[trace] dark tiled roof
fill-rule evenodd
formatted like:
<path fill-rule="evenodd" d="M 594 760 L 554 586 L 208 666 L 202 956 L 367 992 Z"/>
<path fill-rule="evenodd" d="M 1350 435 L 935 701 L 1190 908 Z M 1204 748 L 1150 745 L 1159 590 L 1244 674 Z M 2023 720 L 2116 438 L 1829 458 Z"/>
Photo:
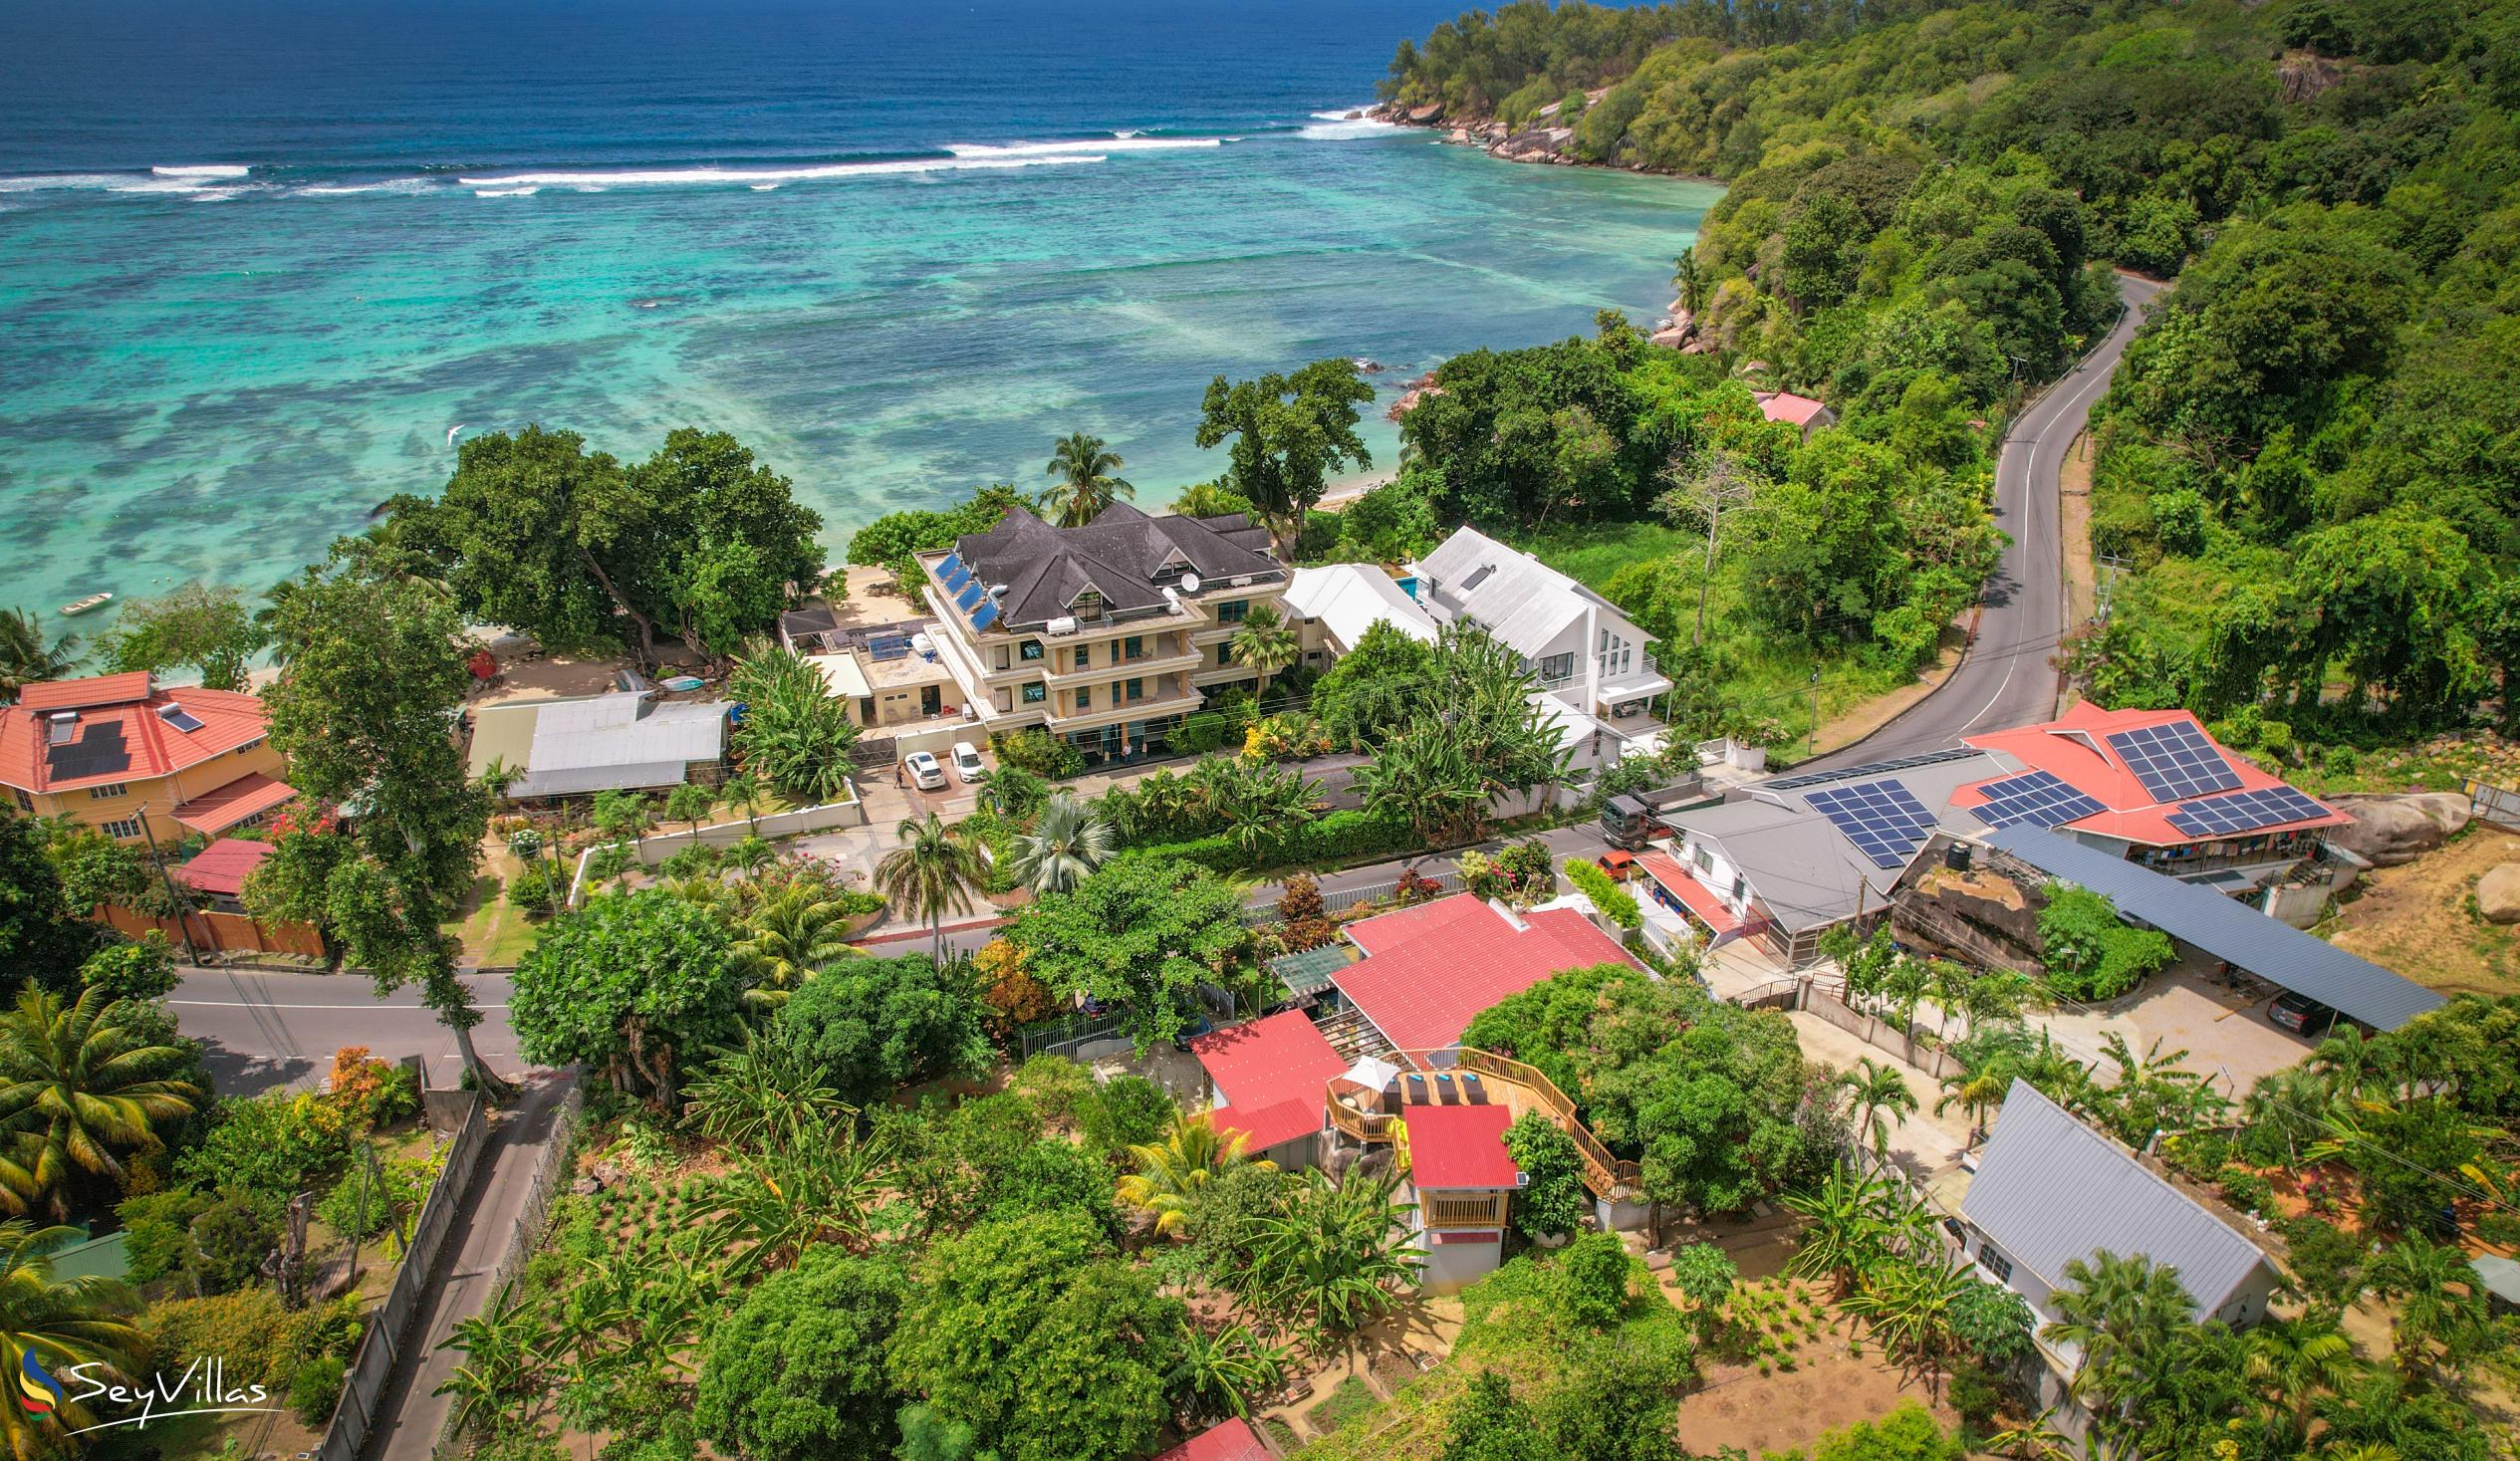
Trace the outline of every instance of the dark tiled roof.
<path fill-rule="evenodd" d="M 1000 611 L 1010 624 L 1037 624 L 1068 613 L 1079 594 L 1097 590 L 1110 610 L 1121 613 L 1157 609 L 1164 603 L 1158 571 L 1181 564 L 1205 582 L 1241 577 L 1283 579 L 1287 571 L 1268 554 L 1268 533 L 1240 514 L 1207 519 L 1148 515 L 1129 504 L 1113 504 L 1082 528 L 1054 528 L 1022 508 L 1010 509 L 990 531 L 961 537 L 955 551 L 985 587 L 1006 586 Z"/>

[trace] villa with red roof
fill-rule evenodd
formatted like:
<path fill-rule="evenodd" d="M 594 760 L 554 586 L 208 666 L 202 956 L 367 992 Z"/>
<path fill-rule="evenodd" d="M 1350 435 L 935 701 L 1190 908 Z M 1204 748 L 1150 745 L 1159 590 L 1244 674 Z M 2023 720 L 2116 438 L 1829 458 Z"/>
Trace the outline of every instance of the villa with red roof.
<path fill-rule="evenodd" d="M 1348 1062 L 1335 1050 L 1305 1012 L 1296 1009 L 1201 1036 L 1190 1045 L 1206 1074 L 1214 1098 L 1209 1121 L 1220 1131 L 1241 1131 L 1246 1137 L 1248 1155 L 1271 1160 L 1287 1171 L 1310 1166 L 1316 1163 L 1328 1081 L 1348 1069 Z"/>
<path fill-rule="evenodd" d="M 1410 1104 L 1402 1112 L 1395 1146 L 1408 1183 L 1416 1241 L 1424 1251 L 1420 1283 L 1429 1293 L 1450 1294 L 1492 1273 L 1500 1264 L 1510 1201 L 1522 1178 L 1504 1143 L 1504 1133 L 1516 1114 L 1509 1104 Z"/>
<path fill-rule="evenodd" d="M 124 842 L 151 841 L 170 851 L 190 835 L 209 837 L 258 824 L 296 797 L 281 757 L 267 743 L 263 703 L 251 694 L 198 688 L 161 689 L 146 671 L 26 685 L 14 705 L 0 706 L 0 779 L 21 814 L 47 817 L 64 815 Z"/>
<path fill-rule="evenodd" d="M 1613 962 L 1632 962 L 1623 946 L 1576 908 L 1544 908 L 1522 914 L 1466 893 L 1359 921 L 1345 931 L 1366 957 L 1332 974 L 1336 987 L 1393 1049 L 1411 1057 L 1452 1047 L 1478 1013 L 1560 971 Z"/>
<path fill-rule="evenodd" d="M 1837 413 L 1822 401 L 1790 392 L 1776 391 L 1754 392 L 1755 400 L 1766 419 L 1791 424 L 1801 429 L 1806 440 L 1819 430 L 1835 425 L 1838 419 Z"/>

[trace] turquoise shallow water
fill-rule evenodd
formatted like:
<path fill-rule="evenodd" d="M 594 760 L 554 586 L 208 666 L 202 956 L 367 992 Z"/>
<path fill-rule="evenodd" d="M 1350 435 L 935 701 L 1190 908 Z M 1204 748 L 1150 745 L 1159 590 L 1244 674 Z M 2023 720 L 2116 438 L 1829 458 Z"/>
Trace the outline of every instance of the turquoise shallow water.
<path fill-rule="evenodd" d="M 97 587 L 139 596 L 192 576 L 258 588 L 296 569 L 389 494 L 442 483 L 449 429 L 563 423 L 626 455 L 685 422 L 735 431 L 827 516 L 833 541 L 878 512 L 950 500 L 991 479 L 1037 485 L 1054 436 L 1081 428 L 1111 439 L 1149 504 L 1221 467 L 1190 440 L 1204 384 L 1339 354 L 1380 361 L 1384 399 L 1447 354 L 1585 331 L 1604 305 L 1649 320 L 1667 296 L 1668 263 L 1717 191 L 1690 183 L 1505 164 L 1407 132 L 1318 122 L 1307 113 L 1367 95 L 1387 41 L 1216 100 L 1184 91 L 1156 107 L 1125 86 L 1034 110 L 1000 97 L 958 108 L 952 86 L 918 82 L 917 102 L 814 147 L 756 115 L 663 121 L 590 102 L 569 122 L 495 143 L 405 98 L 409 132 L 453 137 L 424 147 L 370 118 L 353 140 L 261 120 L 231 136 L 170 103 L 162 135 L 63 126 L 1 149 L 0 265 L 0 601 L 48 609 Z M 674 130 L 689 123 L 758 139 L 698 146 Z M 1384 467 L 1396 439 L 1378 411 L 1370 438 Z M 251 166 L 243 175 L 148 168 Z"/>

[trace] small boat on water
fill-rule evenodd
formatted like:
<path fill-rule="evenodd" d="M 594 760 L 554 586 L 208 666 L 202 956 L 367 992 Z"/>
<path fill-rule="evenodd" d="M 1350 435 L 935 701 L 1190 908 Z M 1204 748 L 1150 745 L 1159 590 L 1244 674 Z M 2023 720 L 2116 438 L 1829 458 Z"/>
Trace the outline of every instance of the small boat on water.
<path fill-rule="evenodd" d="M 88 612 L 112 601 L 116 596 L 110 592 L 100 592 L 83 598 L 61 607 L 59 612 L 64 616 L 74 616 Z"/>

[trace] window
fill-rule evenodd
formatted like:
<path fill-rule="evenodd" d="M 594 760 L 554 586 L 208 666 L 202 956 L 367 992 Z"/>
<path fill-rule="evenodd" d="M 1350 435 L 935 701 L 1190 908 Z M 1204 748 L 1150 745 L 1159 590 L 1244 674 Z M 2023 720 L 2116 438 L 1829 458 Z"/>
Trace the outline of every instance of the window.
<path fill-rule="evenodd" d="M 1123 642 L 1123 659 L 1134 660 L 1143 656 L 1142 635 L 1130 635 Z"/>
<path fill-rule="evenodd" d="M 1982 1242 L 1979 1252 L 1979 1264 L 2000 1281 L 2009 1282 L 2012 1272 L 2012 1266 L 2007 1258 L 1990 1242 Z"/>
<path fill-rule="evenodd" d="M 1091 646 L 1080 644 L 1073 650 L 1074 660 L 1073 668 L 1082 670 L 1091 666 Z"/>
<path fill-rule="evenodd" d="M 1046 698 L 1046 690 L 1043 684 L 1035 681 L 1022 686 L 1022 701 L 1026 704 L 1042 704 Z"/>
<path fill-rule="evenodd" d="M 1075 708 L 1079 713 L 1092 709 L 1092 690 L 1090 686 L 1081 686 L 1075 692 Z"/>
<path fill-rule="evenodd" d="M 36 811 L 35 804 L 32 798 L 26 791 L 19 789 L 13 789 L 15 799 L 21 811 L 31 815 Z"/>
<path fill-rule="evenodd" d="M 1230 642 L 1216 644 L 1216 665 L 1220 668 L 1232 666 L 1233 661 L 1233 650 Z"/>
<path fill-rule="evenodd" d="M 1087 619 L 1098 617 L 1103 613 L 1103 599 L 1099 592 L 1089 590 L 1079 595 L 1070 605 L 1071 613 L 1078 618 Z"/>
<path fill-rule="evenodd" d="M 243 755 L 251 752 L 261 747 L 264 743 L 264 738 L 258 737 L 238 747 L 233 754 Z"/>
<path fill-rule="evenodd" d="M 1140 678 L 1133 677 L 1126 682 L 1125 687 L 1127 699 L 1130 703 L 1134 703 L 1143 698 L 1142 687 L 1142 682 Z"/>
<path fill-rule="evenodd" d="M 998 645 L 995 651 L 995 668 L 1001 672 L 1012 667 L 1012 646 Z"/>
<path fill-rule="evenodd" d="M 1022 660 L 1027 662 L 1040 661 L 1044 656 L 1044 646 L 1037 640 L 1026 640 L 1019 647 L 1019 653 Z"/>
<path fill-rule="evenodd" d="M 99 786 L 88 789 L 91 800 L 100 801 L 112 800 L 123 796 L 126 793 L 126 785 L 118 783 Z"/>
<path fill-rule="evenodd" d="M 1692 850 L 1694 863 L 1700 871 L 1712 873 L 1714 860 L 1708 848 L 1703 845 L 1697 845 Z"/>
<path fill-rule="evenodd" d="M 1220 603 L 1217 607 L 1217 617 L 1220 622 L 1232 623 L 1244 621 L 1249 609 L 1249 602 L 1244 599 Z"/>
<path fill-rule="evenodd" d="M 110 821 L 103 825 L 102 830 L 106 835 L 117 840 L 126 841 L 141 837 L 144 831 L 138 818 L 128 818 Z"/>
<path fill-rule="evenodd" d="M 1539 671 L 1540 677 L 1545 683 L 1573 677 L 1575 656 L 1572 652 L 1546 656 L 1540 662 Z"/>
<path fill-rule="evenodd" d="M 1743 901 L 1746 895 L 1746 877 L 1737 872 L 1732 884 L 1731 895 L 1733 903 L 1737 905 Z"/>

